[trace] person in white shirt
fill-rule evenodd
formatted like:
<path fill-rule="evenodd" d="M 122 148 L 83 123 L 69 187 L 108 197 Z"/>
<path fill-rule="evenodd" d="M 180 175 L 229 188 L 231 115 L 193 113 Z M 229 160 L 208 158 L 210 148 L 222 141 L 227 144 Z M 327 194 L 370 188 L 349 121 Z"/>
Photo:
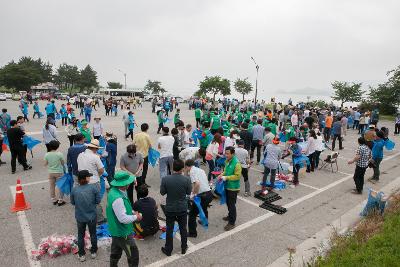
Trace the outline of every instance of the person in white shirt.
<path fill-rule="evenodd" d="M 237 146 L 237 140 L 241 139 L 240 138 L 239 133 L 237 130 L 232 130 L 234 131 L 231 131 L 229 136 L 227 137 L 226 138 L 224 144 L 224 150 L 225 152 L 225 148 L 231 146 L 236 148 Z"/>
<path fill-rule="evenodd" d="M 95 184 L 100 192 L 100 178 L 104 171 L 104 166 L 101 161 L 100 157 L 97 153 L 98 149 L 102 149 L 99 145 L 99 140 L 93 139 L 90 144 L 86 144 L 87 148 L 84 152 L 80 153 L 77 159 L 78 171 L 84 170 L 88 170 L 92 175 L 89 184 Z M 103 222 L 105 219 L 103 215 L 103 211 L 100 203 L 96 208 L 97 218 L 97 222 Z"/>
<path fill-rule="evenodd" d="M 208 207 L 211 202 L 213 198 L 206 174 L 203 170 L 199 168 L 194 166 L 195 162 L 189 159 L 185 163 L 185 171 L 190 177 L 192 184 L 192 188 L 191 199 L 195 196 L 200 197 L 201 201 L 201 206 L 205 215 L 208 219 Z M 197 233 L 196 228 L 197 226 L 196 219 L 199 212 L 197 207 L 193 202 L 190 208 L 188 222 L 188 226 L 189 230 L 188 237 L 193 237 L 193 238 L 197 237 Z"/>
<path fill-rule="evenodd" d="M 95 139 L 99 140 L 100 136 L 104 135 L 103 134 L 103 132 L 104 128 L 103 125 L 100 120 L 102 119 L 96 115 L 94 118 L 93 131 L 93 135 L 94 139 Z"/>
<path fill-rule="evenodd" d="M 167 127 L 163 127 L 162 130 L 163 136 L 159 137 L 157 141 L 157 146 L 159 150 L 160 154 L 159 165 L 160 175 L 160 179 L 161 179 L 166 176 L 171 174 L 173 161 L 173 148 L 175 140 L 173 136 L 169 135 L 169 128 Z"/>
<path fill-rule="evenodd" d="M 189 148 L 190 146 L 193 142 L 191 138 L 191 136 L 192 126 L 189 124 L 187 124 L 184 131 L 183 136 L 183 143 L 182 141 L 183 148 Z"/>
<path fill-rule="evenodd" d="M 217 132 L 214 136 L 214 138 L 211 143 L 207 146 L 205 160 L 206 158 L 209 167 L 208 180 L 211 181 L 211 178 L 215 179 L 215 175 L 212 174 L 215 168 L 215 161 L 218 155 L 218 153 L 219 147 L 222 141 L 221 139 L 221 135 L 218 133 Z"/>
<path fill-rule="evenodd" d="M 297 111 L 293 113 L 291 117 L 291 123 L 293 127 L 297 130 L 298 126 L 298 118 Z"/>
<path fill-rule="evenodd" d="M 317 150 L 318 146 L 317 136 L 315 130 L 313 129 L 311 129 L 309 133 L 309 137 L 307 141 L 307 145 L 305 149 L 305 156 L 306 154 L 309 159 L 310 163 L 311 164 L 307 165 L 307 172 L 314 171 L 315 163 L 315 151 Z"/>
<path fill-rule="evenodd" d="M 317 134 L 317 142 L 316 149 L 314 157 L 315 162 L 314 167 L 315 165 L 315 169 L 319 169 L 318 168 L 320 157 L 321 152 L 325 150 L 325 144 L 323 138 L 323 137 L 318 129 L 315 129 L 315 130 Z"/>
<path fill-rule="evenodd" d="M 249 178 L 248 173 L 248 169 L 250 166 L 250 157 L 249 152 L 245 149 L 244 148 L 244 141 L 242 140 L 238 140 L 237 144 L 238 146 L 235 150 L 235 154 L 241 165 L 242 169 L 242 175 L 244 179 L 245 188 L 245 192 L 244 196 L 247 197 L 251 195 L 250 188 L 250 184 L 248 178 Z"/>
<path fill-rule="evenodd" d="M 124 134 L 125 136 L 128 132 L 129 120 L 129 116 L 128 114 L 130 110 L 130 107 L 127 107 L 123 114 L 122 118 L 124 125 Z"/>
<path fill-rule="evenodd" d="M 47 120 L 45 125 L 42 130 L 43 140 L 44 144 L 46 145 L 47 151 L 47 152 L 51 151 L 49 149 L 49 143 L 54 140 L 58 141 L 57 138 L 57 129 L 55 125 L 55 120 L 50 117 Z M 22 130 L 24 130 L 23 128 Z"/>

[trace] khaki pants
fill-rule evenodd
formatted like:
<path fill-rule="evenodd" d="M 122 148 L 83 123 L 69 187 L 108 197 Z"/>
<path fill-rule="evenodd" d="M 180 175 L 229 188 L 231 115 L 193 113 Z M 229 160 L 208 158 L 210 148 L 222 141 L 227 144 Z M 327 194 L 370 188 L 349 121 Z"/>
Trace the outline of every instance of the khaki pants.
<path fill-rule="evenodd" d="M 63 200 L 63 198 L 64 194 L 57 188 L 56 187 L 56 182 L 59 178 L 63 176 L 63 174 L 61 173 L 49 173 L 49 179 L 50 191 L 50 195 L 51 199 L 53 202 L 57 200 Z M 57 199 L 56 196 L 56 191 L 57 193 Z"/>

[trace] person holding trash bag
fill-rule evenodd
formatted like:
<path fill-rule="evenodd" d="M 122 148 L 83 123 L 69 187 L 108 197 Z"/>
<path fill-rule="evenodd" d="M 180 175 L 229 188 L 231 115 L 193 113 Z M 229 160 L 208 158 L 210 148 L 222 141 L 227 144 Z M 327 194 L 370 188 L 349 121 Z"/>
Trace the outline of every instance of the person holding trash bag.
<path fill-rule="evenodd" d="M 236 210 L 236 204 L 238 192 L 240 191 L 240 180 L 242 169 L 241 165 L 239 161 L 235 155 L 235 147 L 227 147 L 225 150 L 226 159 L 224 172 L 217 178 L 226 181 L 226 185 L 225 189 L 226 193 L 226 202 L 228 210 L 228 216 L 224 217 L 223 220 L 229 222 L 224 228 L 225 232 L 231 230 L 236 227 L 235 226 L 236 219 L 237 215 Z"/>
<path fill-rule="evenodd" d="M 138 266 L 139 264 L 139 252 L 134 239 L 133 230 L 133 222 L 141 221 L 142 216 L 139 212 L 133 213 L 132 206 L 127 196 L 126 190 L 131 183 L 135 180 L 136 177 L 125 171 L 117 171 L 115 174 L 114 179 L 111 183 L 111 188 L 108 194 L 106 211 L 108 222 L 108 228 L 112 238 L 110 260 L 110 267 L 118 267 L 118 262 L 122 255 L 123 250 L 126 254 L 129 267 Z"/>
<path fill-rule="evenodd" d="M 211 202 L 213 197 L 208 181 L 205 171 L 199 168 L 194 166 L 195 164 L 194 160 L 190 159 L 185 162 L 185 168 L 186 172 L 190 178 L 192 183 L 192 188 L 191 199 L 195 196 L 200 197 L 201 201 L 201 206 L 206 218 L 208 218 L 208 207 Z M 188 237 L 196 238 L 197 234 L 196 227 L 197 227 L 196 218 L 199 213 L 197 206 L 192 202 L 189 213 L 188 224 L 189 230 Z M 202 225 L 201 221 L 198 222 Z"/>
<path fill-rule="evenodd" d="M 63 199 L 64 194 L 56 187 L 56 181 L 62 177 L 64 173 L 64 162 L 63 153 L 56 151 L 59 147 L 60 143 L 58 141 L 52 140 L 47 144 L 48 150 L 44 157 L 45 165 L 48 169 L 49 176 L 50 192 L 51 202 L 55 205 L 61 206 L 67 204 Z M 57 192 L 57 198 L 55 197 Z"/>

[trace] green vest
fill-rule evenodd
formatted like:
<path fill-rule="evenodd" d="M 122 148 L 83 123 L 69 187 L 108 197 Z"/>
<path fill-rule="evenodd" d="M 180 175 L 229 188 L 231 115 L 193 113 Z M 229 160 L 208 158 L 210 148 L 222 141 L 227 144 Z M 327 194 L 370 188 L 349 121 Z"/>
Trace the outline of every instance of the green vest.
<path fill-rule="evenodd" d="M 221 123 L 220 118 L 219 116 L 213 116 L 212 119 L 213 120 L 212 123 L 212 129 L 216 129 L 215 130 L 221 127 Z"/>
<path fill-rule="evenodd" d="M 163 118 L 161 110 L 158 115 L 158 121 L 159 125 L 160 123 L 164 123 Z"/>
<path fill-rule="evenodd" d="M 229 176 L 234 175 L 235 171 L 235 168 L 238 163 L 240 167 L 240 164 L 236 156 L 234 156 L 229 162 L 225 161 L 226 167 L 225 165 L 224 176 Z M 240 176 L 236 178 L 238 179 L 230 180 L 226 180 L 226 189 L 228 190 L 235 191 L 239 191 L 240 189 Z"/>
<path fill-rule="evenodd" d="M 110 231 L 111 236 L 120 237 L 125 237 L 133 233 L 133 223 L 123 224 L 119 222 L 112 208 L 112 204 L 117 198 L 122 198 L 123 200 L 127 215 L 133 215 L 132 208 L 131 204 L 129 200 L 119 189 L 115 187 L 111 187 L 110 192 L 109 190 L 106 211 L 109 233 Z"/>
<path fill-rule="evenodd" d="M 201 111 L 198 107 L 195 111 L 195 117 L 196 119 L 200 119 L 201 117 Z"/>
<path fill-rule="evenodd" d="M 178 113 L 176 113 L 174 117 L 174 124 L 176 124 L 180 119 L 180 114 Z"/>

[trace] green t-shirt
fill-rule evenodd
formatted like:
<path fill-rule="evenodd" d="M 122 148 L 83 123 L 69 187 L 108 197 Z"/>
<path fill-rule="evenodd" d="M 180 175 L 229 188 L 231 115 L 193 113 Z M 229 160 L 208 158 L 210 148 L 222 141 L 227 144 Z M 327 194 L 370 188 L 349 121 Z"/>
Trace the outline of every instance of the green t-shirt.
<path fill-rule="evenodd" d="M 63 155 L 61 152 L 57 152 L 51 151 L 53 152 L 47 152 L 44 157 L 48 164 L 48 172 L 51 173 L 63 173 L 63 165 L 62 163 L 63 159 Z"/>
<path fill-rule="evenodd" d="M 200 119 L 201 117 L 201 111 L 198 107 L 196 110 L 195 108 L 195 117 L 196 119 Z"/>

